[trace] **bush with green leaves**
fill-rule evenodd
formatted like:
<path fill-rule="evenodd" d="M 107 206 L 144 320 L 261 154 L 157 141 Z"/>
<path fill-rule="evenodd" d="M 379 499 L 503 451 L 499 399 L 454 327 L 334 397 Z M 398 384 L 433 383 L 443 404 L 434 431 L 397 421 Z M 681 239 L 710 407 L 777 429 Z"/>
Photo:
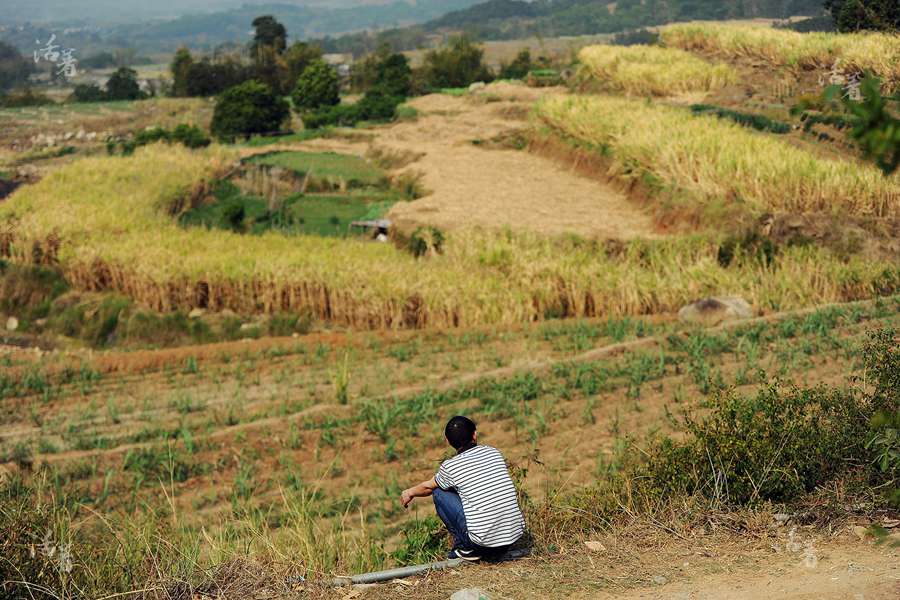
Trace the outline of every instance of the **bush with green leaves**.
<path fill-rule="evenodd" d="M 218 97 L 214 111 L 211 127 L 211 133 L 222 140 L 233 140 L 237 137 L 249 138 L 251 135 L 279 131 L 289 116 L 289 107 L 287 101 L 277 95 L 266 85 L 254 80 L 250 80 L 228 89 Z"/>
<path fill-rule="evenodd" d="M 425 57 L 423 68 L 426 86 L 432 90 L 467 87 L 476 82 L 489 82 L 493 80 L 493 74 L 484 62 L 484 50 L 465 35 L 452 39 L 446 47 L 428 52 Z"/>
<path fill-rule="evenodd" d="M 340 101 L 340 84 L 338 76 L 335 70 L 322 60 L 315 60 L 305 69 L 299 78 L 291 96 L 295 110 L 302 113 L 326 107 L 338 105 Z"/>
<path fill-rule="evenodd" d="M 510 63 L 501 65 L 499 77 L 502 79 L 524 79 L 533 68 L 531 53 L 529 49 L 523 49 L 518 54 L 514 60 Z"/>
<path fill-rule="evenodd" d="M 146 96 L 141 90 L 137 80 L 137 72 L 127 67 L 121 67 L 112 74 L 106 83 L 106 98 L 109 100 L 136 100 L 145 98 Z"/>
<path fill-rule="evenodd" d="M 850 136 L 857 141 L 866 157 L 874 161 L 888 176 L 900 167 L 900 118 L 889 109 L 892 103 L 895 109 L 900 109 L 900 91 L 895 92 L 894 96 L 886 98 L 881 95 L 882 83 L 877 77 L 867 77 L 859 84 L 863 100 L 855 101 L 844 96 L 843 91 L 839 86 L 831 86 L 825 93 L 825 99 L 834 108 L 837 104 L 840 97 L 840 104 L 848 115 L 847 121 L 852 128 Z"/>
<path fill-rule="evenodd" d="M 411 236 L 408 242 L 408 249 L 414 256 L 419 257 L 440 254 L 443 250 L 443 246 L 445 237 L 443 232 L 439 228 L 428 226 L 424 226 L 416 229 Z"/>
<path fill-rule="evenodd" d="M 69 98 L 70 101 L 75 102 L 100 102 L 108 100 L 106 94 L 96 83 L 89 83 L 85 84 L 77 84 Z"/>
<path fill-rule="evenodd" d="M 888 491 L 888 501 L 893 501 L 900 470 L 900 462 L 897 458 L 897 426 L 900 421 L 900 355 L 895 331 L 881 331 L 872 334 L 864 354 L 874 389 L 871 393 L 862 393 L 856 388 L 822 386 L 803 389 L 776 382 L 752 396 L 745 396 L 733 390 L 719 392 L 702 413 L 688 411 L 679 426 L 685 435 L 682 439 L 664 438 L 651 446 L 647 460 L 633 468 L 632 478 L 646 496 L 660 498 L 674 494 L 697 495 L 725 505 L 750 505 L 766 501 L 790 502 L 833 479 L 857 472 L 868 478 L 873 486 Z"/>
<path fill-rule="evenodd" d="M 211 139 L 197 126 L 184 124 L 180 124 L 171 131 L 161 127 L 156 127 L 140 131 L 132 139 L 112 138 L 107 141 L 107 150 L 109 154 L 119 153 L 124 156 L 132 154 L 137 147 L 162 141 L 169 143 L 179 143 L 189 148 L 194 149 L 205 147 L 211 143 Z"/>

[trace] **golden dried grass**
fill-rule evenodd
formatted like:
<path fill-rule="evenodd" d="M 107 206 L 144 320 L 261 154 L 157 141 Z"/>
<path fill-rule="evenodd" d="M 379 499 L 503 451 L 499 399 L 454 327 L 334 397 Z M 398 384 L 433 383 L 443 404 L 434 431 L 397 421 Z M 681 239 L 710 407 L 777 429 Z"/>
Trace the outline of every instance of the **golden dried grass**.
<path fill-rule="evenodd" d="M 712 64 L 683 50 L 640 45 L 626 47 L 599 45 L 583 48 L 579 54 L 579 60 L 587 69 L 590 77 L 610 89 L 633 95 L 671 96 L 691 92 L 710 92 L 734 83 L 737 78 L 736 72 L 726 64 Z"/>
<path fill-rule="evenodd" d="M 822 158 L 782 140 L 715 117 L 695 116 L 683 108 L 612 97 L 552 97 L 537 106 L 537 118 L 551 129 L 586 145 L 607 147 L 613 155 L 613 171 L 623 177 L 638 177 L 649 173 L 668 185 L 687 194 L 691 201 L 705 203 L 724 202 L 744 204 L 753 212 L 785 211 L 795 213 L 816 212 L 900 218 L 900 178 L 885 177 L 874 167 L 856 162 Z"/>
<path fill-rule="evenodd" d="M 244 312 L 308 310 L 323 320 L 359 328 L 391 328 L 459 326 L 527 322 L 557 316 L 595 316 L 670 312 L 699 297 L 720 293 L 742 294 L 763 309 L 785 309 L 814 303 L 871 297 L 896 280 L 892 265 L 856 258 L 841 262 L 826 251 L 811 247 L 787 249 L 779 258 L 777 270 L 749 260 L 722 269 L 716 259 L 718 244 L 702 238 L 628 242 L 621 251 L 607 252 L 602 244 L 571 238 L 551 238 L 533 234 L 472 230 L 449 233 L 443 254 L 422 261 L 393 246 L 354 240 L 271 234 L 255 236 L 177 227 L 171 213 L 188 196 L 232 167 L 233 153 L 215 147 L 202 151 L 159 145 L 146 147 L 127 158 L 108 157 L 85 159 L 60 168 L 35 185 L 21 189 L 0 207 L 0 251 L 20 262 L 53 259 L 70 283 L 83 290 L 115 290 L 160 311 L 200 306 Z"/>
<path fill-rule="evenodd" d="M 837 61 L 839 68 L 845 71 L 867 71 L 881 78 L 889 90 L 896 89 L 900 83 L 900 35 L 873 32 L 842 34 L 830 33 L 801 33 L 756 25 L 738 24 L 686 23 L 666 26 L 661 31 L 661 39 L 666 45 L 690 51 L 699 51 L 732 58 L 743 57 L 762 60 L 775 66 L 786 66 L 810 69 L 819 68 L 832 68 Z"/>

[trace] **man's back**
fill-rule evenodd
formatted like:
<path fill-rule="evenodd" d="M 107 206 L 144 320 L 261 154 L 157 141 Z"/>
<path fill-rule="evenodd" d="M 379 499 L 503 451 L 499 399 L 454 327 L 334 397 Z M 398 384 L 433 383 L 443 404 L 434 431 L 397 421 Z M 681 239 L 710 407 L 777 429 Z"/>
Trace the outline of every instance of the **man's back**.
<path fill-rule="evenodd" d="M 502 454 L 496 449 L 489 446 L 477 445 L 443 462 L 434 480 L 443 490 L 456 489 L 460 497 L 465 515 L 469 536 L 473 543 L 486 547 L 497 547 L 511 544 L 518 540 L 524 531 L 524 519 L 518 505 L 516 491 Z"/>

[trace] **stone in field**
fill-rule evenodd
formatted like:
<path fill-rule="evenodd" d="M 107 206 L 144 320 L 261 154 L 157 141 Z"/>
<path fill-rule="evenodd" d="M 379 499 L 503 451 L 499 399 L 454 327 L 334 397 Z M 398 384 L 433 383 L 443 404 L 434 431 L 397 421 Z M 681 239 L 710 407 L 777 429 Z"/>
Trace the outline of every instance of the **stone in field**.
<path fill-rule="evenodd" d="M 192 319 L 196 319 L 201 317 L 205 314 L 205 310 L 201 308 L 196 308 L 192 310 L 191 310 L 188 316 L 188 317 Z"/>
<path fill-rule="evenodd" d="M 16 317 L 10 316 L 6 323 L 6 327 L 7 331 L 15 331 L 18 329 L 19 323 L 18 319 Z"/>
<path fill-rule="evenodd" d="M 475 92 L 480 91 L 486 88 L 486 83 L 484 82 L 476 82 L 471 84 L 468 88 L 469 92 Z"/>
<path fill-rule="evenodd" d="M 678 313 L 679 320 L 686 323 L 693 323 L 707 325 L 715 325 L 728 321 L 746 319 L 753 316 L 752 308 L 747 301 L 739 297 L 712 297 L 695 302 L 684 307 Z"/>

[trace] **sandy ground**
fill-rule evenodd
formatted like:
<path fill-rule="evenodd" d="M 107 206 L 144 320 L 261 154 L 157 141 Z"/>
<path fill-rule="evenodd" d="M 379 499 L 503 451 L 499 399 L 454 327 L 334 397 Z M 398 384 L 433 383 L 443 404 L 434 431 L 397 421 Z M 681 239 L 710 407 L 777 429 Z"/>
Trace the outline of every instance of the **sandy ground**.
<path fill-rule="evenodd" d="M 807 558 L 765 565 L 756 573 L 746 571 L 702 576 L 694 580 L 678 581 L 652 589 L 634 590 L 625 594 L 572 596 L 587 598 L 613 597 L 630 600 L 665 598 L 675 600 L 750 600 L 754 599 L 827 600 L 894 600 L 900 597 L 900 552 L 869 547 L 850 546 L 828 549 L 822 559 Z"/>
<path fill-rule="evenodd" d="M 559 90 L 539 90 L 507 83 L 489 85 L 483 92 L 463 97 L 432 95 L 418 98 L 411 103 L 419 112 L 419 119 L 375 130 L 374 145 L 388 149 L 424 153 L 424 157 L 403 168 L 424 173 L 423 184 L 431 193 L 419 200 L 395 205 L 388 215 L 402 231 L 425 224 L 447 229 L 471 226 L 528 230 L 548 234 L 572 233 L 608 239 L 625 239 L 656 236 L 651 218 L 616 189 L 563 168 L 556 162 L 522 151 L 502 148 L 495 144 L 486 147 L 473 144 L 475 140 L 489 141 L 527 127 L 529 108 L 544 94 L 563 93 Z M 366 144 L 324 139 L 307 142 L 304 146 L 337 151 L 363 153 Z"/>
<path fill-rule="evenodd" d="M 499 565 L 468 566 L 398 583 L 390 583 L 354 590 L 361 600 L 372 598 L 447 598 L 456 590 L 478 588 L 493 600 L 544 598 L 589 600 L 894 600 L 900 597 L 900 549 L 861 540 L 843 531 L 836 539 L 806 538 L 794 547 L 777 538 L 766 548 L 749 540 L 742 548 L 740 535 L 724 543 L 699 539 L 658 546 L 636 554 L 623 548 L 596 552 L 586 550 L 564 557 L 545 559 L 527 559 Z M 345 591 L 336 593 L 335 597 L 347 597 Z"/>

